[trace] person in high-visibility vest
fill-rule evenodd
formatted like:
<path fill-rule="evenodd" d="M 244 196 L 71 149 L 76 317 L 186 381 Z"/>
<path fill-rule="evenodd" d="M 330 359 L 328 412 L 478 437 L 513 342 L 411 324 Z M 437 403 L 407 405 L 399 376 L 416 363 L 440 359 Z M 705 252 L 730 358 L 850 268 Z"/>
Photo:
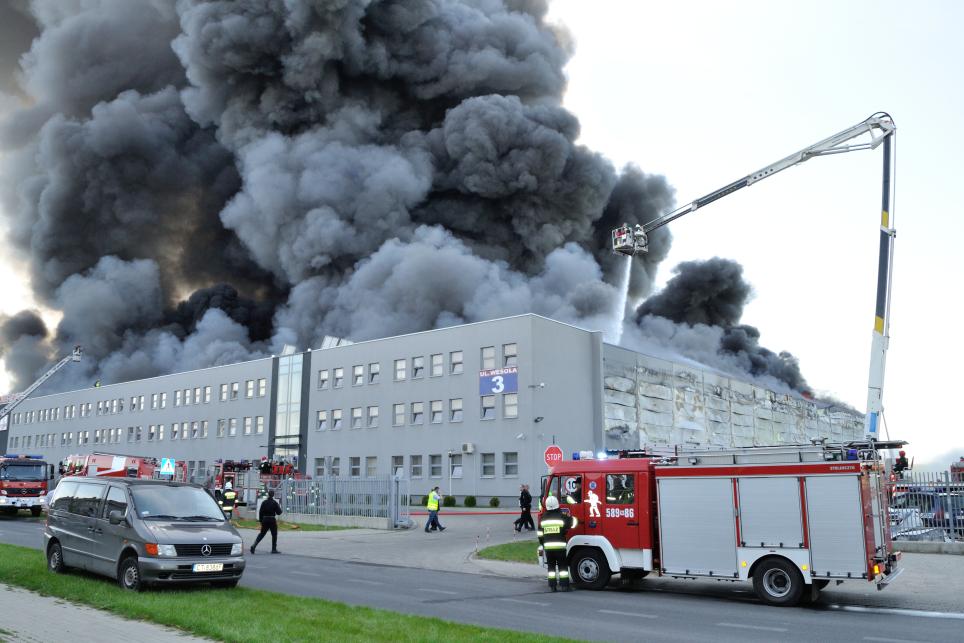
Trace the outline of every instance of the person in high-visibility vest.
<path fill-rule="evenodd" d="M 561 512 L 558 498 L 551 495 L 546 499 L 546 510 L 541 517 L 537 534 L 539 542 L 543 549 L 548 568 L 548 585 L 553 592 L 557 591 L 557 582 L 563 591 L 570 591 L 570 578 L 566 558 L 567 532 L 577 526 L 578 520 L 574 517 Z"/>
<path fill-rule="evenodd" d="M 235 506 L 237 498 L 237 495 L 233 488 L 232 484 L 229 480 L 225 485 L 222 499 L 218 502 L 229 521 L 233 518 L 233 510 Z"/>
<path fill-rule="evenodd" d="M 426 506 L 429 516 L 424 529 L 427 534 L 431 530 L 439 529 L 440 532 L 446 529 L 438 522 L 438 515 L 439 505 L 441 498 L 438 485 L 432 489 L 432 491 L 428 494 Z"/>

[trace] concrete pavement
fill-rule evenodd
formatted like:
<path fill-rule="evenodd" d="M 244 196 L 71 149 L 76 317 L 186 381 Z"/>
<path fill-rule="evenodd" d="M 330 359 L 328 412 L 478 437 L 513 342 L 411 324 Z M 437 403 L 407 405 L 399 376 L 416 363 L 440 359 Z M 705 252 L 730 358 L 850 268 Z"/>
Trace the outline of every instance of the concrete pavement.
<path fill-rule="evenodd" d="M 181 643 L 200 642 L 208 640 L 194 637 L 177 630 L 139 621 L 130 620 L 88 607 L 76 605 L 59 599 L 0 584 L 0 613 L 3 617 L 0 627 L 0 641 L 22 643 L 41 643 L 49 641 L 65 640 L 84 632 L 91 634 L 98 640 L 128 640 L 134 631 L 138 640 L 162 643 Z"/>

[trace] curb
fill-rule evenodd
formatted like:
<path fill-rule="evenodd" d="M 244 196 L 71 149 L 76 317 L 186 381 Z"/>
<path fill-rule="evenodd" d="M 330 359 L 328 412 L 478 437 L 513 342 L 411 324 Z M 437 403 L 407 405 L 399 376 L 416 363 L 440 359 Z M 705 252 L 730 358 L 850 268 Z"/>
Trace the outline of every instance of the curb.
<path fill-rule="evenodd" d="M 964 542 L 939 542 L 917 541 L 894 541 L 894 548 L 904 553 L 938 554 L 959 555 L 964 555 Z"/>

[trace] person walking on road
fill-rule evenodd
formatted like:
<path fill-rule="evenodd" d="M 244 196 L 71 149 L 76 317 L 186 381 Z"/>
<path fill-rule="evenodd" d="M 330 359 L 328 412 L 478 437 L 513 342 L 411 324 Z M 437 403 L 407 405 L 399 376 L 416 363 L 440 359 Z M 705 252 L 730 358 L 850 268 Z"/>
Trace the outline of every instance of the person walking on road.
<path fill-rule="evenodd" d="M 528 485 L 522 484 L 520 488 L 519 504 L 521 513 L 518 519 L 514 522 L 515 530 L 518 534 L 524 526 L 529 531 L 536 529 L 531 514 L 532 497 L 528 489 Z"/>
<path fill-rule="evenodd" d="M 557 591 L 557 582 L 563 591 L 570 591 L 570 581 L 566 558 L 567 533 L 579 523 L 576 518 L 561 512 L 558 498 L 550 495 L 546 501 L 546 509 L 541 518 L 537 536 L 542 547 L 548 568 L 548 585 L 553 592 Z"/>
<path fill-rule="evenodd" d="M 276 516 L 281 515 L 282 511 L 281 507 L 274 499 L 274 490 L 269 490 L 267 498 L 262 502 L 259 511 L 259 521 L 261 525 L 260 532 L 255 541 L 250 548 L 250 553 L 255 555 L 255 549 L 270 529 L 271 533 L 272 545 L 271 553 L 276 554 L 281 553 L 277 548 L 277 536 L 278 530 Z"/>
<path fill-rule="evenodd" d="M 438 511 L 441 498 L 438 485 L 428 494 L 426 506 L 429 515 L 425 527 L 425 532 L 433 531 L 437 529 L 441 532 L 445 530 L 445 527 L 441 526 L 438 520 Z"/>

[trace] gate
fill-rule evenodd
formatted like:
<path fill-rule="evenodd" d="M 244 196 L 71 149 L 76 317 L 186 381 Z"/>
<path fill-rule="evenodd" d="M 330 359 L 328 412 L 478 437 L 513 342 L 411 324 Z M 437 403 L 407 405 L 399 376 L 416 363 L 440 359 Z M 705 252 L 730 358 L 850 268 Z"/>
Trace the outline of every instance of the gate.
<path fill-rule="evenodd" d="M 325 525 L 341 522 L 338 518 L 360 518 L 385 519 L 389 527 L 407 527 L 409 523 L 409 511 L 407 503 L 409 480 L 386 477 L 351 479 L 324 477 L 307 480 L 286 479 L 281 481 L 275 489 L 276 499 L 280 502 L 285 513 L 317 517 L 312 522 Z"/>

